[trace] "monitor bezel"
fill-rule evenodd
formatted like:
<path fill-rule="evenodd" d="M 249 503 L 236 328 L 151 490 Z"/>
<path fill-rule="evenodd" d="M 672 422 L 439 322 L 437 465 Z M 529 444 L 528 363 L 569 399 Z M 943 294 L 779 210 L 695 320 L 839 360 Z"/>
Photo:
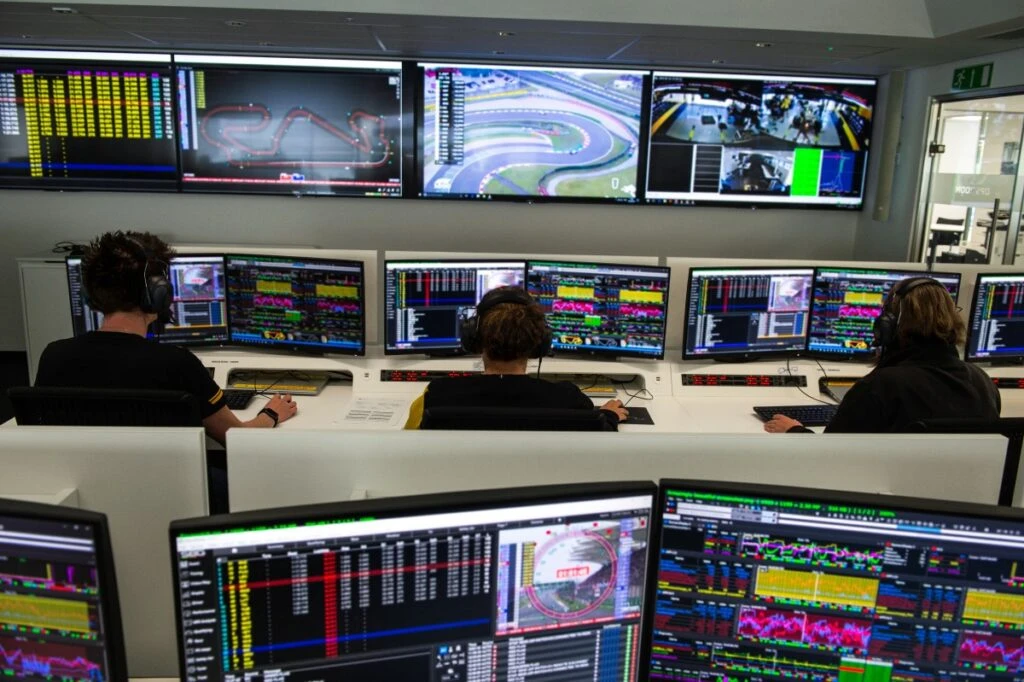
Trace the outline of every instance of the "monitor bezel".
<path fill-rule="evenodd" d="M 386 514 L 388 518 L 419 515 L 435 512 L 453 512 L 509 506 L 527 506 L 548 502 L 552 503 L 569 502 L 598 497 L 610 499 L 649 494 L 652 503 L 646 557 L 649 569 L 655 547 L 654 522 L 658 501 L 658 486 L 651 481 L 630 480 L 618 482 L 581 483 L 475 490 L 330 503 L 241 512 L 173 521 L 169 526 L 170 566 L 177 567 L 178 558 L 176 540 L 182 534 L 228 532 L 248 526 L 264 526 L 297 522 L 311 522 L 349 517 L 354 518 L 376 514 Z M 186 670 L 187 662 L 182 639 L 183 630 L 180 581 L 176 570 L 172 577 L 178 659 L 181 670 Z M 643 642 L 646 615 L 642 608 L 639 623 Z M 646 580 L 649 575 L 649 570 L 644 574 Z"/>
<path fill-rule="evenodd" d="M 885 273 L 900 272 L 907 275 L 896 280 L 896 282 L 913 277 L 955 277 L 957 281 L 957 294 L 953 298 L 955 305 L 959 298 L 962 285 L 962 274 L 955 272 L 938 272 L 876 268 L 817 266 L 815 270 L 814 279 L 812 283 L 811 310 L 806 345 L 806 356 L 811 358 L 835 360 L 867 360 L 876 355 L 876 347 L 872 346 L 866 351 L 841 352 L 812 348 L 811 343 L 813 319 L 815 311 L 815 295 L 820 273 L 826 271 L 853 271 L 865 273 Z"/>
<path fill-rule="evenodd" d="M 88 525 L 93 528 L 97 574 L 101 592 L 99 598 L 102 614 L 110 682 L 128 682 L 129 678 L 124 640 L 124 630 L 121 615 L 114 559 L 109 525 L 106 514 L 76 508 L 30 502 L 5 498 L 0 498 L 0 516 L 5 516 L 54 522 Z"/>
<path fill-rule="evenodd" d="M 163 345 L 180 346 L 189 348 L 204 347 L 221 347 L 230 344 L 230 320 L 227 293 L 227 281 L 226 258 L 225 254 L 212 252 L 204 253 L 184 253 L 176 252 L 171 258 L 171 262 L 168 263 L 168 271 L 173 264 L 175 258 L 203 258 L 220 259 L 224 281 L 225 326 L 227 338 L 220 340 L 202 340 L 198 341 L 166 340 L 162 338 L 163 330 L 161 329 L 159 334 L 147 335 L 147 338 Z M 155 323 L 151 329 L 159 327 L 159 323 Z M 171 282 L 173 294 L 173 280 Z M 177 302 L 176 296 L 173 300 Z"/>
<path fill-rule="evenodd" d="M 497 264 L 506 263 L 510 264 L 523 263 L 523 286 L 525 290 L 527 259 L 491 259 L 485 258 L 435 259 L 425 258 L 423 259 L 400 259 L 384 261 L 384 285 L 382 291 L 382 305 L 381 309 L 384 326 L 384 355 L 419 355 L 457 357 L 469 355 L 462 347 L 460 342 L 457 346 L 438 346 L 431 348 L 414 348 L 404 349 L 392 348 L 391 327 L 387 317 L 387 289 L 389 274 L 389 265 L 419 263 L 455 264 L 464 263 L 492 263 Z"/>
<path fill-rule="evenodd" d="M 684 304 L 682 356 L 683 361 L 715 361 L 753 361 L 765 356 L 776 357 L 798 357 L 806 353 L 810 330 L 811 310 L 813 303 L 813 291 L 816 269 L 814 265 L 785 267 L 777 267 L 773 265 L 759 266 L 719 267 L 709 266 L 691 267 L 688 273 Z M 722 353 L 689 353 L 689 313 L 694 272 L 713 271 L 766 271 L 810 270 L 811 288 L 807 311 L 807 327 L 802 348 L 794 349 Z"/>
<path fill-rule="evenodd" d="M 645 122 L 648 161 L 644 171 L 644 185 L 642 189 L 642 204 L 675 208 L 715 208 L 817 210 L 847 212 L 861 212 L 865 210 L 871 162 L 871 146 L 864 150 L 865 158 L 863 184 L 859 205 L 844 205 L 831 203 L 785 202 L 772 202 L 758 201 L 757 195 L 753 195 L 747 200 L 739 198 L 733 201 L 725 200 L 720 201 L 703 199 L 684 200 L 680 199 L 653 199 L 648 197 L 648 185 L 650 173 L 649 156 L 652 135 L 650 131 L 653 115 L 654 80 L 656 76 L 669 74 L 680 77 L 698 75 L 707 78 L 715 77 L 725 79 L 740 77 L 747 80 L 755 80 L 760 83 L 774 82 L 778 79 L 799 82 L 810 80 L 833 81 L 871 80 L 873 89 L 872 112 L 876 114 L 879 104 L 879 79 L 876 75 L 826 73 L 822 74 L 808 73 L 768 73 L 762 70 L 748 69 L 736 69 L 724 71 L 714 71 L 702 69 L 665 69 L 651 68 L 649 90 L 650 96 L 646 110 L 651 114 Z M 872 120 L 872 138 L 877 131 L 877 122 Z"/>
<path fill-rule="evenodd" d="M 208 181 L 186 181 L 181 149 L 176 139 L 178 192 L 182 194 L 214 194 L 313 198 L 400 199 L 404 197 L 405 187 L 408 182 L 406 158 L 409 154 L 406 148 L 411 142 L 406 119 L 406 84 L 404 78 L 404 59 L 362 59 L 355 57 L 328 58 L 315 56 L 293 57 L 271 57 L 234 52 L 220 55 L 202 54 L 186 51 L 175 51 L 173 55 L 172 76 L 176 83 L 179 69 L 203 69 L 225 71 L 270 72 L 284 72 L 298 75 L 310 73 L 392 73 L 400 78 L 399 90 L 401 97 L 398 103 L 399 126 L 396 135 L 401 147 L 393 157 L 401 177 L 400 186 L 396 192 L 382 195 L 318 193 L 295 188 L 272 191 L 260 185 L 252 189 L 244 189 L 242 183 L 212 183 Z M 177 115 L 176 124 L 180 124 L 180 108 L 175 95 L 173 105 Z M 394 70 L 382 68 L 384 64 L 397 66 Z M 175 135 L 180 136 L 180 127 L 175 127 Z"/>
<path fill-rule="evenodd" d="M 649 546 L 654 553 L 648 557 L 647 587 L 644 602 L 644 620 L 641 637 L 642 649 L 639 658 L 638 679 L 645 680 L 649 678 L 652 651 L 658 568 L 662 548 L 663 528 L 663 511 L 669 489 L 680 489 L 722 494 L 748 495 L 805 501 L 839 503 L 859 507 L 882 507 L 898 511 L 992 519 L 1024 523 L 1024 509 L 975 503 L 813 488 L 712 480 L 663 478 L 659 480 L 656 506 L 651 527 L 656 539 Z"/>
<path fill-rule="evenodd" d="M 972 343 L 974 339 L 973 321 L 979 306 L 979 298 L 978 294 L 982 278 L 1024 277 L 1024 271 L 1020 272 L 994 273 L 979 272 L 975 280 L 970 311 L 967 321 L 966 337 L 964 347 L 964 359 L 969 362 L 976 363 L 984 363 L 999 362 L 1016 363 L 1024 360 L 1024 353 L 992 355 L 981 357 L 971 353 Z"/>
<path fill-rule="evenodd" d="M 366 272 L 365 262 L 361 260 L 333 259 L 314 256 L 301 256 L 277 255 L 270 253 L 255 254 L 249 253 L 224 253 L 226 302 L 228 310 L 228 339 L 224 344 L 269 351 L 282 350 L 305 354 L 330 354 L 361 357 L 366 355 L 366 322 L 367 318 L 366 299 Z M 361 283 L 359 300 L 362 312 L 360 348 L 351 350 L 338 348 L 322 344 L 296 344 L 288 342 L 274 342 L 266 343 L 234 339 L 235 324 L 231 312 L 232 297 L 229 274 L 229 261 L 234 258 L 279 260 L 285 262 L 299 261 L 304 263 L 358 266 Z"/>
<path fill-rule="evenodd" d="M 648 68 L 635 68 L 627 65 L 618 67 L 589 64 L 561 64 L 520 60 L 506 62 L 494 61 L 427 59 L 412 60 L 416 72 L 415 95 L 415 119 L 414 123 L 416 167 L 411 195 L 424 200 L 461 201 L 473 202 L 490 201 L 531 204 L 540 203 L 631 205 L 644 205 L 644 189 L 646 185 L 647 130 L 649 122 L 645 123 L 645 112 L 649 104 L 652 71 Z M 596 197 L 545 196 L 540 194 L 518 195 L 511 194 L 489 195 L 478 194 L 474 195 L 428 193 L 425 188 L 425 162 L 423 129 L 425 122 L 425 69 L 431 67 L 516 69 L 525 68 L 533 70 L 560 71 L 601 71 L 613 73 L 637 73 L 642 80 L 639 110 L 637 145 L 636 192 L 633 199 L 623 199 Z"/>
<path fill-rule="evenodd" d="M 79 64 L 84 68 L 110 68 L 111 64 L 120 66 L 134 62 L 140 67 L 166 70 L 172 85 L 174 81 L 173 55 L 167 51 L 147 52 L 143 51 L 121 52 L 104 49 L 26 49 L 12 47 L 0 49 L 0 66 L 31 66 L 35 64 Z M 180 192 L 180 167 L 177 134 L 177 104 L 172 101 L 171 106 L 175 127 L 175 137 L 168 142 L 172 145 L 173 178 L 155 181 L 148 185 L 133 184 L 137 182 L 126 178 L 119 180 L 108 177 L 98 178 L 90 184 L 84 184 L 77 180 L 52 178 L 53 182 L 35 183 L 29 180 L 0 180 L 0 190 L 40 190 L 77 192 L 106 191 L 118 192 L 175 193 Z"/>
<path fill-rule="evenodd" d="M 665 312 L 661 349 L 658 354 L 633 351 L 624 351 L 618 348 L 611 350 L 573 350 L 557 347 L 553 339 L 550 355 L 554 357 L 597 359 L 605 358 L 610 360 L 620 358 L 626 358 L 644 360 L 664 360 L 666 350 L 668 331 L 671 282 L 671 266 L 649 265 L 618 262 L 614 263 L 556 260 L 542 260 L 532 259 L 527 261 L 526 275 L 524 287 L 529 294 L 529 278 L 532 264 L 579 266 L 583 268 L 639 268 L 654 271 L 663 271 L 666 275 L 664 308 Z"/>

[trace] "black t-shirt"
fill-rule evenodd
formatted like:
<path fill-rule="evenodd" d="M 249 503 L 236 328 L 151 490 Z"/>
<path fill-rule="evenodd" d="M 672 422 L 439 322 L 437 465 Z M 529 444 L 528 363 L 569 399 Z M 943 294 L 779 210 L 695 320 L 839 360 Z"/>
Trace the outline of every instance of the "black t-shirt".
<path fill-rule="evenodd" d="M 524 375 L 501 375 L 490 374 L 464 377 L 438 379 L 431 381 L 425 392 L 423 404 L 425 409 L 436 407 L 488 407 L 568 409 L 595 409 L 595 405 L 575 384 L 568 382 L 552 382 Z M 601 411 L 610 424 L 617 427 L 618 418 L 613 412 Z"/>
<path fill-rule="evenodd" d="M 77 337 L 55 341 L 47 346 L 39 360 L 35 386 L 167 390 L 187 391 L 198 400 L 201 416 L 205 419 L 225 405 L 223 393 L 197 357 L 182 348 L 159 344 L 137 335 L 117 332 L 90 332 Z"/>

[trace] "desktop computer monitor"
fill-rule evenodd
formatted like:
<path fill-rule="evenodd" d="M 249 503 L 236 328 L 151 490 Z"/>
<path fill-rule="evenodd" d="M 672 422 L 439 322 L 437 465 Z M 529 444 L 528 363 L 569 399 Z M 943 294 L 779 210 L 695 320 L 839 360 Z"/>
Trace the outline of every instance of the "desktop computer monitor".
<path fill-rule="evenodd" d="M 771 268 L 767 267 L 746 267 L 742 268 L 692 268 L 689 275 L 686 311 L 686 334 L 683 359 L 718 358 L 751 358 L 768 354 L 797 353 L 805 350 L 810 313 L 811 292 L 814 270 L 810 267 Z"/>
<path fill-rule="evenodd" d="M 385 296 L 386 354 L 410 353 L 453 354 L 461 351 L 460 329 L 462 318 L 475 314 L 475 307 L 488 291 L 503 286 L 524 286 L 526 261 L 484 260 L 462 260 L 458 261 L 389 261 L 385 263 Z"/>
<path fill-rule="evenodd" d="M 350 261 L 263 255 L 228 255 L 226 259 L 230 343 L 310 351 L 362 355 L 365 351 L 364 267 L 362 261 Z"/>
<path fill-rule="evenodd" d="M 149 328 L 148 337 L 163 343 L 182 345 L 212 345 L 224 343 L 228 340 L 228 334 L 224 263 L 224 257 L 220 255 L 189 255 L 173 256 L 168 265 L 168 277 L 173 291 L 172 320 L 161 328 L 155 323 Z M 91 307 L 85 292 L 81 256 L 71 256 L 66 261 L 74 336 L 98 330 L 102 324 L 103 314 Z"/>
<path fill-rule="evenodd" d="M 636 681 L 651 517 L 656 489 L 650 481 L 625 483 L 538 487 L 374 500 L 234 514 L 171 523 L 170 531 L 181 669 L 192 682 L 299 680 L 371 680 L 411 682 L 507 682 L 531 679 Z"/>
<path fill-rule="evenodd" d="M 670 275 L 668 267 L 594 263 L 529 261 L 527 265 L 527 289 L 542 307 L 553 332 L 552 349 L 557 353 L 587 353 L 605 357 L 626 356 L 661 359 L 664 354 Z"/>
<path fill-rule="evenodd" d="M 650 644 L 645 648 L 643 665 L 652 680 L 812 680 L 836 682 L 1021 681 L 1024 614 L 1024 512 L 1008 508 L 876 495 L 860 495 L 820 490 L 702 481 L 662 481 L 655 526 L 660 542 L 655 581 L 651 579 L 647 603 Z"/>
<path fill-rule="evenodd" d="M 808 351 L 832 356 L 865 357 L 872 353 L 874 320 L 881 314 L 886 297 L 893 285 L 906 278 L 923 276 L 934 278 L 944 285 L 956 302 L 961 274 L 900 270 L 889 270 L 854 268 L 817 268 L 815 273 L 808 344 Z"/>
<path fill-rule="evenodd" d="M 968 361 L 982 361 L 995 360 L 1018 361 L 1024 359 L 1024 273 L 1007 273 L 989 274 L 979 273 L 976 282 L 969 321 L 965 356 Z"/>
<path fill-rule="evenodd" d="M 87 682 L 124 682 L 128 680 L 115 574 L 107 521 L 103 514 L 56 506 L 0 499 L 0 663 L 2 672 L 16 679 L 67 680 Z"/>
<path fill-rule="evenodd" d="M 69 256 L 66 260 L 66 269 L 69 291 L 73 336 L 78 336 L 89 332 L 96 331 L 101 327 L 103 320 L 103 314 L 92 308 L 89 304 L 85 288 L 82 267 L 82 258 L 78 256 Z"/>

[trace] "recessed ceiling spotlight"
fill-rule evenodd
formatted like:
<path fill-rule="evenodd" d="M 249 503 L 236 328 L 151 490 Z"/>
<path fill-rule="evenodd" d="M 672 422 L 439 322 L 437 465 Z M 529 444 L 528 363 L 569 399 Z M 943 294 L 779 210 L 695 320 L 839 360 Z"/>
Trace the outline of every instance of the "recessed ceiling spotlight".
<path fill-rule="evenodd" d="M 266 47 L 275 46 L 275 43 L 270 41 L 261 41 L 257 44 L 262 47 Z"/>
<path fill-rule="evenodd" d="M 30 34 L 21 34 L 21 38 L 24 39 L 31 39 L 36 37 Z"/>
<path fill-rule="evenodd" d="M 504 30 L 496 32 L 498 36 L 504 38 L 515 37 L 516 33 L 512 31 L 502 31 Z"/>
<path fill-rule="evenodd" d="M 726 60 L 722 59 L 712 59 L 711 62 L 713 64 L 718 65 L 726 63 Z"/>
<path fill-rule="evenodd" d="M 494 50 L 493 49 L 492 54 L 497 55 L 501 55 L 505 54 L 505 51 L 503 50 Z"/>
<path fill-rule="evenodd" d="M 773 46 L 774 45 L 770 42 L 758 41 L 759 42 L 755 42 L 754 46 L 758 48 L 769 48 Z"/>
<path fill-rule="evenodd" d="M 235 28 L 239 28 L 243 27 L 247 25 L 247 21 L 237 20 L 228 20 L 224 22 L 228 27 Z"/>
<path fill-rule="evenodd" d="M 58 14 L 62 14 L 66 15 L 77 14 L 79 11 L 70 7 L 60 6 L 55 6 L 51 7 L 51 11 Z"/>

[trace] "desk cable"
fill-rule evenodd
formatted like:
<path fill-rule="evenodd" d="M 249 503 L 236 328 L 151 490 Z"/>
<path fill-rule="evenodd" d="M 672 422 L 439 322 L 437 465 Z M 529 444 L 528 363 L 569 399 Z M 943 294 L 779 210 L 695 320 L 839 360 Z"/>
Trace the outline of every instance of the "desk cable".
<path fill-rule="evenodd" d="M 810 394 L 798 385 L 794 383 L 793 385 L 805 396 L 817 402 L 825 405 L 834 406 L 838 404 L 838 403 L 822 400 Z M 786 369 L 787 373 L 790 378 L 795 378 L 792 372 L 791 365 L 791 360 L 787 356 L 786 363 Z M 821 370 L 823 375 L 828 376 L 824 368 L 819 361 L 815 357 L 815 361 Z"/>

